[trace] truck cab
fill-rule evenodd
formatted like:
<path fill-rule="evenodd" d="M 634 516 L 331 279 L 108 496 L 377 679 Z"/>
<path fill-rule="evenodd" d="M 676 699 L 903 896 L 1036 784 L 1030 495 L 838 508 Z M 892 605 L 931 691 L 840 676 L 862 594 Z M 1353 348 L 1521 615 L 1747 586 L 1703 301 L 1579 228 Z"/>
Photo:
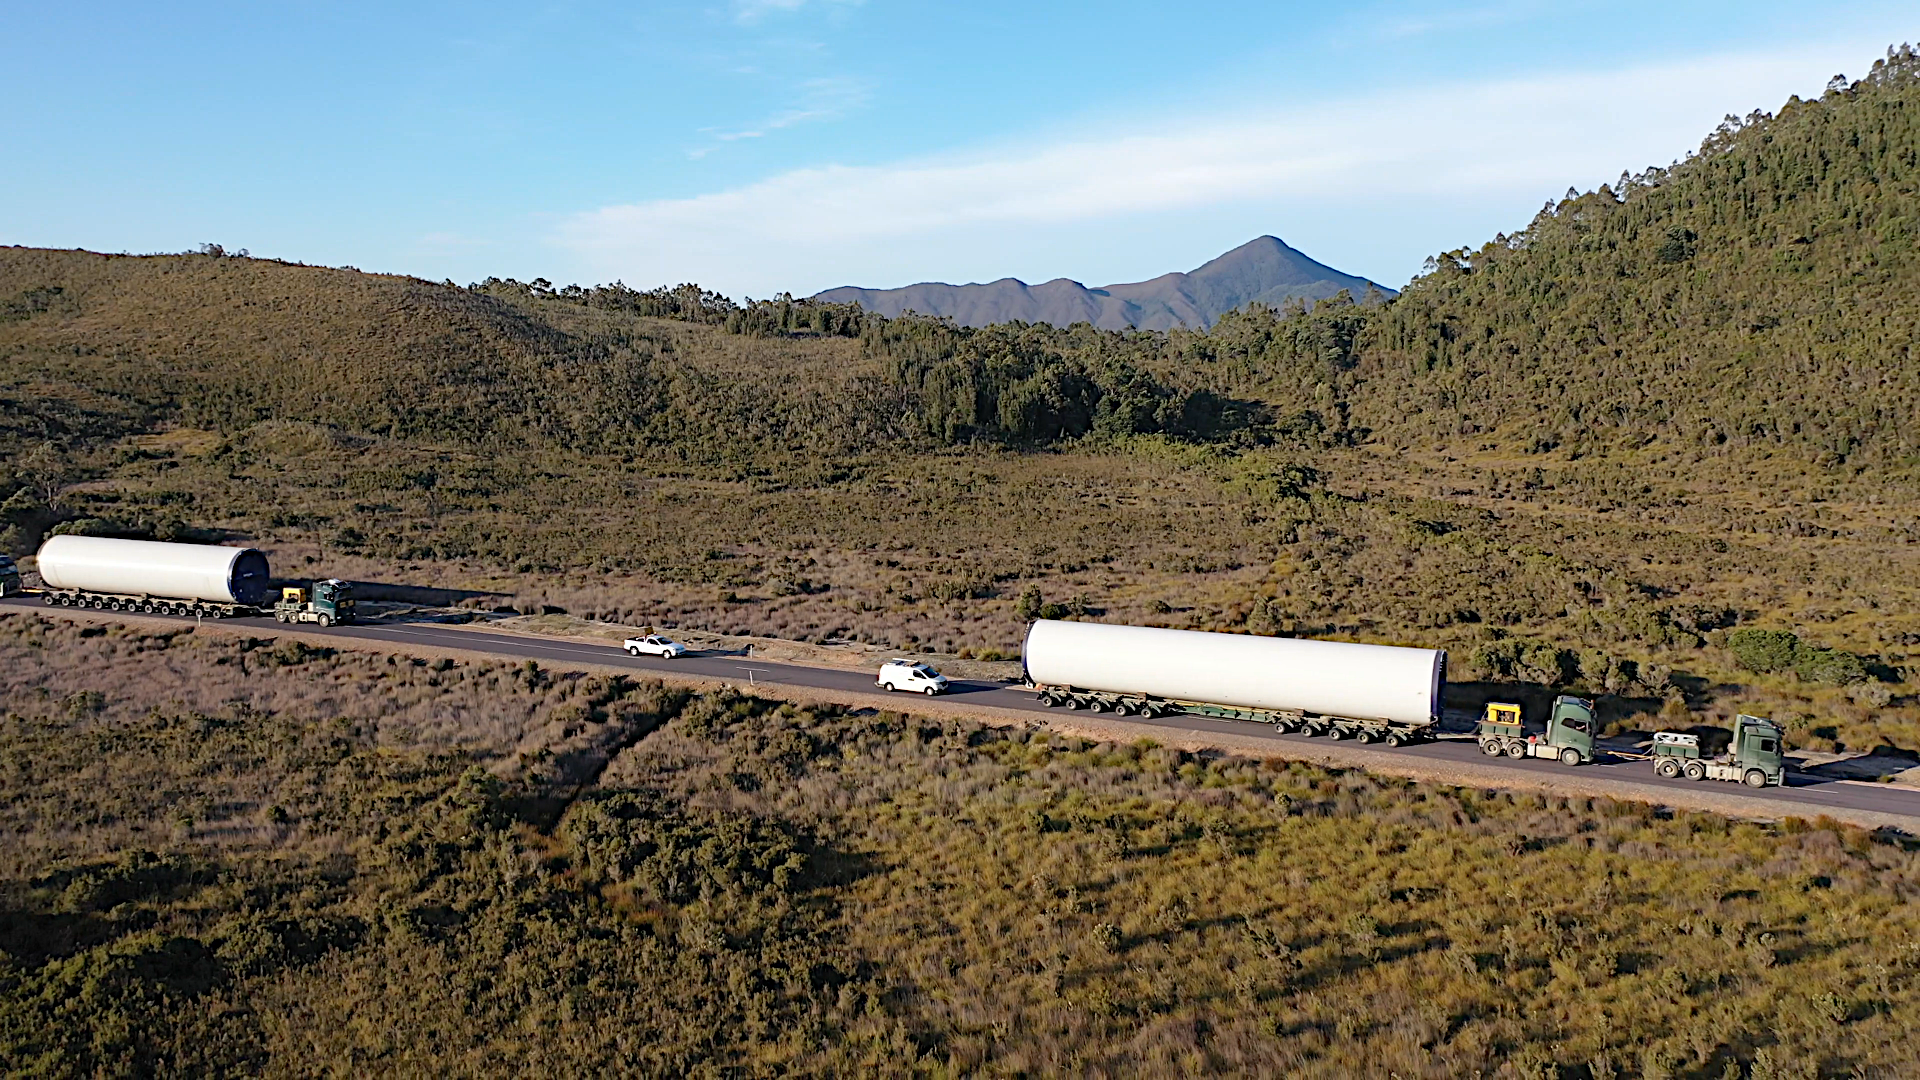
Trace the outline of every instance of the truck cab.
<path fill-rule="evenodd" d="M 1784 733 L 1778 726 L 1765 719 L 1742 714 L 1736 717 L 1727 752 L 1716 757 L 1705 757 L 1697 734 L 1676 732 L 1656 732 L 1653 739 L 1652 758 L 1656 774 L 1668 778 L 1683 777 L 1697 781 L 1711 779 L 1739 782 L 1751 787 L 1780 786 L 1784 784 Z"/>
<path fill-rule="evenodd" d="M 1490 756 L 1553 758 L 1568 766 L 1590 763 L 1594 758 L 1596 727 L 1592 703 L 1585 699 L 1563 695 L 1555 698 L 1544 732 L 1528 732 L 1520 705 L 1508 703 L 1488 703 L 1477 730 L 1477 740 L 1483 752 Z"/>
<path fill-rule="evenodd" d="M 340 579 L 327 579 L 314 582 L 310 589 L 303 587 L 284 587 L 280 601 L 275 604 L 273 613 L 276 620 L 286 623 L 313 622 L 323 627 L 338 624 L 349 624 L 357 621 L 357 606 L 350 583 Z"/>
<path fill-rule="evenodd" d="M 23 592 L 21 576 L 14 559 L 10 556 L 0 554 L 0 597 L 17 595 Z"/>

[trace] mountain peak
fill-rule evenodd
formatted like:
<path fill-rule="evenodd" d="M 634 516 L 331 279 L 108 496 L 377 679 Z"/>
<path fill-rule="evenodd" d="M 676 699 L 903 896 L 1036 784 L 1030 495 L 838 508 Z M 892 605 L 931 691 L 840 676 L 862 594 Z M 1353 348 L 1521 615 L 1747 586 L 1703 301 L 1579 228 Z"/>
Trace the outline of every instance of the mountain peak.
<path fill-rule="evenodd" d="M 1311 302 L 1347 290 L 1360 298 L 1370 287 L 1390 296 L 1393 291 L 1321 264 L 1274 236 L 1261 235 L 1187 272 L 1171 272 L 1148 280 L 1090 288 L 1063 276 L 1032 287 L 1010 276 L 987 284 L 953 285 L 931 281 L 897 289 L 871 289 L 847 286 L 822 291 L 815 299 L 841 303 L 851 302 L 889 318 L 910 311 L 952 318 L 963 325 L 981 326 L 1010 321 L 1040 322 L 1063 326 L 1084 321 L 1104 329 L 1206 328 L 1228 311 L 1256 302 L 1277 307 L 1294 298 Z"/>

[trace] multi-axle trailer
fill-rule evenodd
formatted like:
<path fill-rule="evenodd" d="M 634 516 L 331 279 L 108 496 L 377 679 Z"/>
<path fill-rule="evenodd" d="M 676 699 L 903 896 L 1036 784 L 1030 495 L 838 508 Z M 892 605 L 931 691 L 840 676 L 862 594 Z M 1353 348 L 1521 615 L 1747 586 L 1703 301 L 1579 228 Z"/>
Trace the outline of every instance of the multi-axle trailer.
<path fill-rule="evenodd" d="M 1281 730 L 1397 745 L 1429 738 L 1440 716 L 1446 657 L 1445 651 L 1385 646 L 1049 620 L 1039 620 L 1030 628 L 1022 651 L 1028 684 L 1045 706 L 1151 717 L 1186 714 L 1269 723 Z"/>

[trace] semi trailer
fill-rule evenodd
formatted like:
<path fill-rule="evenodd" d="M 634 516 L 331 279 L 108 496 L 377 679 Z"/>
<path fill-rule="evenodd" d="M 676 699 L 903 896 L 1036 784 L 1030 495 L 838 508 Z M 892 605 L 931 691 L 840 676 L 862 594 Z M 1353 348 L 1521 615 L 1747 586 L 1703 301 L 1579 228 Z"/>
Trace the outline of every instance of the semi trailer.
<path fill-rule="evenodd" d="M 44 586 L 43 601 L 47 606 L 85 607 L 105 610 L 223 617 L 255 613 L 271 597 L 271 579 L 265 554 L 252 548 L 183 544 L 58 534 L 46 540 L 38 552 L 37 565 Z"/>
<path fill-rule="evenodd" d="M 1151 717 L 1185 714 L 1266 722 L 1283 731 L 1397 745 L 1429 738 L 1440 716 L 1447 654 L 1440 650 L 1039 619 L 1030 627 L 1021 651 L 1027 685 L 1045 706 Z"/>
<path fill-rule="evenodd" d="M 20 594 L 23 590 L 21 574 L 14 560 L 9 556 L 0 553 L 0 597 Z"/>

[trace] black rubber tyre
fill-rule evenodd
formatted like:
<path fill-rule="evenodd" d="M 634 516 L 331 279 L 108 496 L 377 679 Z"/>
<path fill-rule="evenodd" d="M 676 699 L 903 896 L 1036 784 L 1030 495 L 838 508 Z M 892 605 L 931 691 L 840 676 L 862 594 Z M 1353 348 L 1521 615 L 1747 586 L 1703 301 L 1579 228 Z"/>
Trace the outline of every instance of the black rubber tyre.
<path fill-rule="evenodd" d="M 1097 713 L 1107 711 L 1107 706 L 1105 702 L 1097 698 L 1089 699 L 1089 706 L 1090 710 Z"/>
<path fill-rule="evenodd" d="M 1404 740 L 1400 734 L 1396 732 L 1388 732 L 1383 739 L 1383 744 L 1389 748 L 1397 748 L 1401 746 Z"/>
<path fill-rule="evenodd" d="M 49 593 L 43 595 L 43 604 L 46 606 L 56 606 L 59 602 L 59 598 L 53 594 Z"/>
<path fill-rule="evenodd" d="M 1123 701 L 1115 703 L 1112 710 L 1115 715 L 1124 717 L 1132 714 L 1132 707 L 1127 703 Z"/>
<path fill-rule="evenodd" d="M 1764 788 L 1767 784 L 1767 777 L 1763 771 L 1756 769 L 1751 769 L 1746 772 L 1743 778 L 1743 782 L 1746 786 L 1754 788 Z"/>
<path fill-rule="evenodd" d="M 1704 765 L 1698 762 L 1688 762 L 1683 768 L 1683 773 L 1688 780 L 1697 782 L 1706 779 L 1707 771 Z"/>
<path fill-rule="evenodd" d="M 331 626 L 333 621 L 330 615 L 322 613 L 317 618 L 318 625 L 322 628 L 327 628 Z"/>
<path fill-rule="evenodd" d="M 1503 752 L 1503 746 L 1497 741 L 1489 739 L 1481 741 L 1480 746 L 1483 753 L 1488 756 L 1499 757 Z"/>
<path fill-rule="evenodd" d="M 1371 730 L 1361 729 L 1354 733 L 1354 737 L 1356 741 L 1362 744 L 1370 744 L 1375 741 L 1375 735 Z"/>
<path fill-rule="evenodd" d="M 1581 765 L 1581 756 L 1578 750 L 1570 747 L 1562 750 L 1559 756 L 1562 764 L 1571 767 Z"/>
<path fill-rule="evenodd" d="M 1670 758 L 1664 758 L 1656 762 L 1655 769 L 1657 775 L 1670 779 L 1679 776 L 1679 765 Z"/>
<path fill-rule="evenodd" d="M 1072 710 L 1078 710 L 1082 708 L 1083 704 L 1081 700 L 1070 696 L 1064 703 L 1065 708 Z"/>
<path fill-rule="evenodd" d="M 1516 759 L 1523 759 L 1526 755 L 1526 744 L 1517 740 L 1505 744 L 1504 751 L 1509 758 Z"/>

